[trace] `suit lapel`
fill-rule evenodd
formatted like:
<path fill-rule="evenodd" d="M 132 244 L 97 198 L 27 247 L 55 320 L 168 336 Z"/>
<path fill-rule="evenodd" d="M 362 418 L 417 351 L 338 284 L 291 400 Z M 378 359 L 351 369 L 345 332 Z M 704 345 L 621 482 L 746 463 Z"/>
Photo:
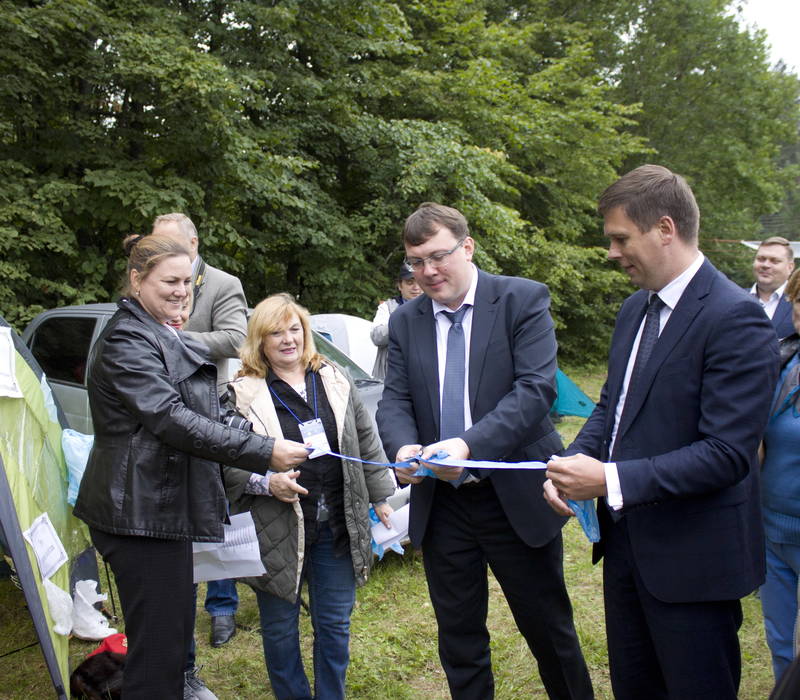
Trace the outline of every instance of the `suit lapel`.
<path fill-rule="evenodd" d="M 415 362 L 421 369 L 424 389 L 428 396 L 435 425 L 435 434 L 439 434 L 440 412 L 439 389 L 439 378 L 435 320 L 430 299 L 425 298 L 420 305 L 416 314 L 412 316 L 410 328 L 411 335 L 410 344 L 416 354 Z"/>
<path fill-rule="evenodd" d="M 631 301 L 634 310 L 630 316 L 619 329 L 619 335 L 613 342 L 609 352 L 609 369 L 607 383 L 609 389 L 608 402 L 608 409 L 606 419 L 606 432 L 610 435 L 614 423 L 616 408 L 622 389 L 623 383 L 633 344 L 647 307 L 648 301 L 647 291 L 636 292 L 636 299 Z"/>
<path fill-rule="evenodd" d="M 203 290 L 205 279 L 206 265 L 202 257 L 198 256 L 195 270 L 192 276 L 193 304 L 190 313 L 190 318 L 194 315 L 195 311 L 198 307 L 198 300 Z"/>
<path fill-rule="evenodd" d="M 704 307 L 704 299 L 710 289 L 714 276 L 715 270 L 707 260 L 706 260 L 685 289 L 662 331 L 640 379 L 641 386 L 632 402 L 626 403 L 618 430 L 618 437 L 622 435 L 640 410 L 658 371 L 689 328 L 697 315 Z"/>
<path fill-rule="evenodd" d="M 493 278 L 479 270 L 472 317 L 469 356 L 469 397 L 471 413 L 475 417 L 475 408 L 481 380 L 489 342 L 493 335 L 494 326 L 497 318 L 497 304 L 499 297 L 494 288 Z"/>
<path fill-rule="evenodd" d="M 773 326 L 777 329 L 791 316 L 791 305 L 782 295 L 777 305 L 775 313 L 772 320 Z"/>

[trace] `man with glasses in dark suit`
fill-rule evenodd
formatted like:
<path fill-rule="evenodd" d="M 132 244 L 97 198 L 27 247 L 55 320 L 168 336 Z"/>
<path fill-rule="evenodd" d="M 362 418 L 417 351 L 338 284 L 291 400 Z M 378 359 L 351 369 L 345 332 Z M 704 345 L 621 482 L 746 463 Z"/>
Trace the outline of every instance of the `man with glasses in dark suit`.
<path fill-rule="evenodd" d="M 400 461 L 419 455 L 421 462 L 442 450 L 455 458 L 514 462 L 546 459 L 562 446 L 548 415 L 555 396 L 556 345 L 547 287 L 534 281 L 486 274 L 471 262 L 476 245 L 459 210 L 426 202 L 406 220 L 403 235 L 407 263 L 425 294 L 403 305 L 390 317 L 388 362 L 384 393 L 376 417 L 387 454 Z M 495 694 L 486 621 L 488 601 L 487 565 L 498 579 L 520 630 L 538 662 L 542 682 L 551 698 L 593 698 L 591 683 L 573 625 L 572 610 L 563 578 L 561 529 L 566 519 L 551 512 L 540 499 L 544 475 L 539 471 L 445 468 L 427 464 L 437 477 L 415 477 L 415 467 L 397 469 L 398 480 L 412 485 L 409 533 L 413 545 L 422 549 L 430 596 L 438 622 L 440 658 L 455 700 L 486 700 Z"/>

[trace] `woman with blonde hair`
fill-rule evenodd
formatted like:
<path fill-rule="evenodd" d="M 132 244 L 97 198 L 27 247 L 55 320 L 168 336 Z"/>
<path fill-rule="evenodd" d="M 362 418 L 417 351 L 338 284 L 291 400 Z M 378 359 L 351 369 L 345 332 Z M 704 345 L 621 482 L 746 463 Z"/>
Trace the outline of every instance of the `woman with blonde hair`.
<path fill-rule="evenodd" d="M 226 488 L 233 512 L 252 511 L 267 574 L 246 581 L 255 589 L 259 607 L 265 658 L 272 689 L 278 700 L 313 697 L 301 659 L 298 624 L 301 583 L 307 581 L 314 636 L 313 652 L 315 688 L 314 697 L 323 700 L 344 697 L 346 672 L 349 661 L 349 622 L 355 599 L 355 587 L 366 582 L 372 561 L 369 503 L 388 527 L 391 508 L 384 500 L 395 491 L 394 477 L 386 467 L 359 462 L 351 457 L 377 462 L 386 462 L 379 438 L 350 378 L 316 351 L 307 310 L 287 294 L 275 294 L 257 305 L 249 321 L 247 337 L 240 351 L 242 370 L 231 386 L 238 412 L 250 421 L 258 434 L 302 442 L 311 447 L 308 460 L 292 471 L 270 471 L 264 477 L 233 468 L 225 470 Z"/>

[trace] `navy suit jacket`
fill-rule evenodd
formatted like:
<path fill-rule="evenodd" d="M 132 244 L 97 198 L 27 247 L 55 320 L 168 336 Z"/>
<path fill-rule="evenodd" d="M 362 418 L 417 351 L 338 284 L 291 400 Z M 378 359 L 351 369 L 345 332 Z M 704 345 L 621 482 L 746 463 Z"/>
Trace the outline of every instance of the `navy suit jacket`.
<path fill-rule="evenodd" d="M 792 304 L 783 296 L 781 296 L 772 319 L 772 323 L 775 329 L 776 334 L 779 340 L 796 332 L 792 320 Z"/>
<path fill-rule="evenodd" d="M 473 425 L 460 436 L 469 445 L 472 459 L 499 461 L 545 460 L 561 449 L 561 441 L 548 416 L 555 396 L 556 346 L 553 323 L 549 313 L 549 294 L 545 285 L 525 279 L 497 276 L 479 271 L 472 320 L 469 362 L 469 399 Z M 400 447 L 409 444 L 427 445 L 439 441 L 440 405 L 435 320 L 430 299 L 424 295 L 399 307 L 390 317 L 388 361 L 384 392 L 378 408 L 377 423 L 388 456 L 392 460 Z M 541 546 L 553 539 L 566 520 L 556 515 L 542 500 L 544 471 L 496 470 L 489 477 L 515 532 L 530 546 Z M 415 546 L 421 545 L 434 497 L 435 479 L 427 478 L 411 489 L 410 539 Z"/>
<path fill-rule="evenodd" d="M 665 602 L 689 602 L 736 599 L 748 594 L 764 581 L 764 538 L 760 513 L 757 449 L 765 426 L 778 373 L 777 339 L 769 320 L 756 300 L 732 283 L 706 260 L 689 284 L 662 331 L 641 379 L 646 388 L 635 405 L 626 406 L 619 428 L 614 449 L 632 550 L 644 583 L 652 595 Z M 607 463 L 614 415 L 632 345 L 647 306 L 648 292 L 641 289 L 625 301 L 618 315 L 610 349 L 608 377 L 595 410 L 566 453 L 584 453 Z M 598 507 L 602 532 L 612 524 L 604 502 Z M 603 539 L 595 550 L 595 561 L 602 555 Z"/>

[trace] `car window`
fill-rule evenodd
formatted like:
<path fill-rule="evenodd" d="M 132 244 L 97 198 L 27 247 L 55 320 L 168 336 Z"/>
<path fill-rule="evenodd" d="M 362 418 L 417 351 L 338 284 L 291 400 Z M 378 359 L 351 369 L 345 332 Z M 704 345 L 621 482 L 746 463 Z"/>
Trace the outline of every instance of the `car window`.
<path fill-rule="evenodd" d="M 95 318 L 60 317 L 56 316 L 45 320 L 36 330 L 30 342 L 30 350 L 49 379 L 85 386 L 87 360 L 96 322 Z"/>
<path fill-rule="evenodd" d="M 373 378 L 369 375 L 360 367 L 346 354 L 321 334 L 313 330 L 314 339 L 318 352 L 348 371 L 354 381 L 363 380 L 372 380 Z"/>

